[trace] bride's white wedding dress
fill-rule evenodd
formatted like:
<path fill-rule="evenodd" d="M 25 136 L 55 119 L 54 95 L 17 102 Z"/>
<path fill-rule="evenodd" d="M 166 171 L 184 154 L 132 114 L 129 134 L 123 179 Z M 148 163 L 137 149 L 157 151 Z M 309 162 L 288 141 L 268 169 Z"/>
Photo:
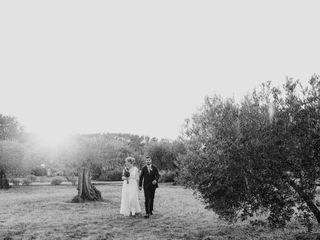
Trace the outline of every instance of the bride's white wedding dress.
<path fill-rule="evenodd" d="M 127 180 L 123 180 L 123 182 L 121 200 L 120 214 L 122 214 L 129 217 L 130 213 L 134 215 L 141 212 L 141 210 L 138 197 L 139 192 L 138 187 L 139 174 L 138 169 L 137 167 L 133 167 L 129 170 L 130 174 L 128 181 L 130 183 L 127 183 Z"/>

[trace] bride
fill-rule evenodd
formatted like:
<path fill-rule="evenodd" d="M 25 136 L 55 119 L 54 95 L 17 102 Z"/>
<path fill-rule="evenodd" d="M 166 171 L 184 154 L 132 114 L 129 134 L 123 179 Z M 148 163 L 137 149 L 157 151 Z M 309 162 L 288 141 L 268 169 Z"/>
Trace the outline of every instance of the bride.
<path fill-rule="evenodd" d="M 125 160 L 125 168 L 123 171 L 122 177 L 123 183 L 122 190 L 121 203 L 120 214 L 122 214 L 125 216 L 131 216 L 129 215 L 135 216 L 136 213 L 140 213 L 142 211 L 141 210 L 138 197 L 138 185 L 139 175 L 138 168 L 133 165 L 135 161 L 136 160 L 132 157 L 127 157 Z"/>

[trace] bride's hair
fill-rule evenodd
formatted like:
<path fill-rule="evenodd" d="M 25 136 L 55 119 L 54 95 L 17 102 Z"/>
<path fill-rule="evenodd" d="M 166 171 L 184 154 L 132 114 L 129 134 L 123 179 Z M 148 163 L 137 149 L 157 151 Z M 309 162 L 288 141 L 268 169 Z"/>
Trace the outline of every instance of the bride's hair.
<path fill-rule="evenodd" d="M 131 157 L 127 157 L 125 160 L 125 161 L 130 163 L 133 164 L 134 164 L 135 160 L 135 158 Z"/>

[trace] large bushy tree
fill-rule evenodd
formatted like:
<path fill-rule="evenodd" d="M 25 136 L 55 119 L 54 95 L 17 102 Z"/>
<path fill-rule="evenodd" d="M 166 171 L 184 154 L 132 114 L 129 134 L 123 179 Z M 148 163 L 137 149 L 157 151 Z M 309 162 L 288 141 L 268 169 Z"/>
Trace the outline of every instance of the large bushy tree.
<path fill-rule="evenodd" d="M 288 80 L 282 88 L 272 87 L 270 83 L 263 84 L 261 89 L 244 98 L 240 105 L 231 99 L 224 99 L 217 96 L 206 99 L 202 109 L 191 118 L 187 123 L 184 136 L 187 154 L 180 159 L 182 179 L 185 184 L 199 192 L 207 207 L 213 210 L 223 218 L 232 221 L 240 218 L 244 219 L 256 213 L 267 213 L 270 224 L 275 227 L 282 226 L 291 219 L 297 208 L 307 220 L 311 212 L 320 224 L 320 213 L 314 202 L 316 186 L 315 181 L 319 178 L 320 160 L 320 116 L 319 112 L 320 104 L 320 84 L 319 77 L 314 76 L 305 89 L 296 81 Z"/>

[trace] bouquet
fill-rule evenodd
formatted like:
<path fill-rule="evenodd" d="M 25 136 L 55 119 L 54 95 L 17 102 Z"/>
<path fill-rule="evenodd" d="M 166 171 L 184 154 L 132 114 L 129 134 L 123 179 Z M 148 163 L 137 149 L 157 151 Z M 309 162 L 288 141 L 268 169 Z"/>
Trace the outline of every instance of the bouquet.
<path fill-rule="evenodd" d="M 125 168 L 124 171 L 124 175 L 127 179 L 128 177 L 129 179 L 130 174 L 129 169 Z M 127 185 L 129 183 L 128 179 L 127 180 Z"/>

